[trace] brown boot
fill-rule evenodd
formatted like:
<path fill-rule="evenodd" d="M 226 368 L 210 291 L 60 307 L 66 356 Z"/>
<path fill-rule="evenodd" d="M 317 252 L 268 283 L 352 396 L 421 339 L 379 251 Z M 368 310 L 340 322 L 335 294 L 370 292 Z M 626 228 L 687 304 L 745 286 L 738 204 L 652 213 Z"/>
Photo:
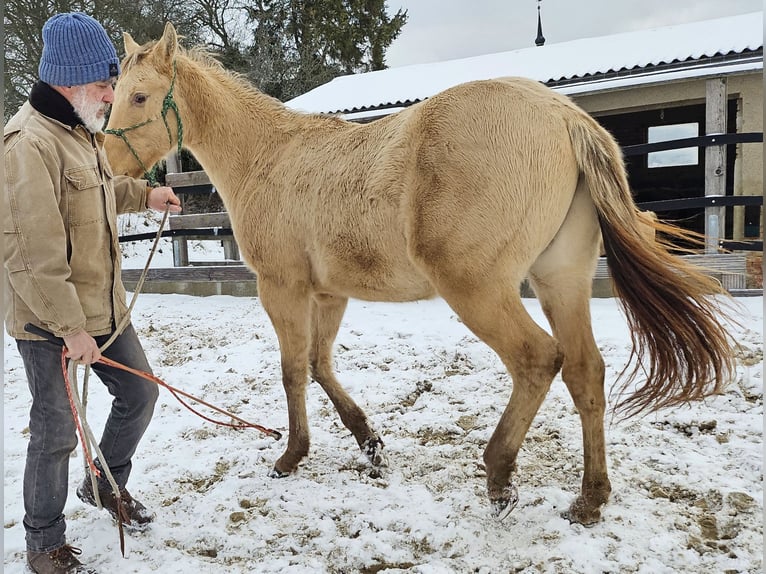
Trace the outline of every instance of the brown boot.
<path fill-rule="evenodd" d="M 118 511 L 118 502 L 110 486 L 103 487 L 99 484 L 99 496 L 101 504 L 115 520 L 121 520 L 124 525 L 133 529 L 141 530 L 147 527 L 154 519 L 154 514 L 148 511 L 144 505 L 132 497 L 125 488 L 119 488 L 121 509 Z M 86 476 L 82 484 L 77 488 L 76 493 L 80 500 L 93 506 L 98 506 L 93 490 L 91 478 Z"/>
<path fill-rule="evenodd" d="M 61 547 L 49 552 L 39 552 L 27 551 L 27 562 L 30 569 L 37 574 L 97 574 L 95 570 L 86 567 L 75 557 L 81 555 L 81 549 L 67 545 Z"/>

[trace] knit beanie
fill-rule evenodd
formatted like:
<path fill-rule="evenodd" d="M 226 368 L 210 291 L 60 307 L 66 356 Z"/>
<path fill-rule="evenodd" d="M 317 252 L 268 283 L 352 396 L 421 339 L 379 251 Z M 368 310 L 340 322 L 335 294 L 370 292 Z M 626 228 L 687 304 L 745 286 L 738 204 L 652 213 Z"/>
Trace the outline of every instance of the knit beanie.
<path fill-rule="evenodd" d="M 120 72 L 119 61 L 115 48 L 101 24 L 90 16 L 77 12 L 56 14 L 45 23 L 42 30 L 43 42 L 43 52 L 39 67 L 39 79 L 51 85 L 62 86 L 84 85 L 92 82 L 103 81 L 118 76 Z"/>

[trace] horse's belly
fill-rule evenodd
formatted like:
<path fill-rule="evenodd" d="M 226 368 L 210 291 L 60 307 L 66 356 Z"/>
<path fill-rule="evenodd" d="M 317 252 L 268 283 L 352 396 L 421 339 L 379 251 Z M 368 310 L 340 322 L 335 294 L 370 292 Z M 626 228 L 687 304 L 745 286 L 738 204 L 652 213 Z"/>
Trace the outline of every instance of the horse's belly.
<path fill-rule="evenodd" d="M 362 300 L 395 302 L 412 301 L 434 297 L 436 293 L 430 281 L 408 262 L 395 262 L 381 258 L 373 260 L 357 261 L 347 259 L 327 261 L 314 272 L 317 282 L 316 288 L 320 291 Z"/>
<path fill-rule="evenodd" d="M 369 287 L 358 285 L 350 286 L 345 292 L 345 296 L 356 299 L 369 301 L 392 302 L 399 302 L 414 301 L 436 297 L 436 292 L 432 285 L 428 282 L 424 282 L 419 284 L 411 284 L 389 285 L 373 287 Z"/>

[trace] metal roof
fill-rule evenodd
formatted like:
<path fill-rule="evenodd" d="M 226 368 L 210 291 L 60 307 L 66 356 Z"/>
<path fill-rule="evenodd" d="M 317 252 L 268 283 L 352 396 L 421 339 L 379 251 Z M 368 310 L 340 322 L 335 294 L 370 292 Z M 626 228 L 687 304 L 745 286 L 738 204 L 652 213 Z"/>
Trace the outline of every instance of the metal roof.
<path fill-rule="evenodd" d="M 583 39 L 467 58 L 424 64 L 405 66 L 360 74 L 339 77 L 285 103 L 291 108 L 314 113 L 340 113 L 357 117 L 392 112 L 424 99 L 449 87 L 463 82 L 507 76 L 521 76 L 536 79 L 564 93 L 582 93 L 689 77 L 758 70 L 763 68 L 763 11 L 747 14 L 646 30 Z"/>

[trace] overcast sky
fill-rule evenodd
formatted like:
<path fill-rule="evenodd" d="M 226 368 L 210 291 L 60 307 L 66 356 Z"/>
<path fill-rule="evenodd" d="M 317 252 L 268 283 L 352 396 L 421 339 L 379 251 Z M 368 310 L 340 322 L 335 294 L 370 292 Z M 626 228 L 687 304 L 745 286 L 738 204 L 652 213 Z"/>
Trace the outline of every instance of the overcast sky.
<path fill-rule="evenodd" d="M 537 28 L 537 0 L 388 0 L 387 6 L 391 14 L 402 8 L 408 10 L 408 20 L 401 33 L 387 51 L 386 62 L 391 67 L 439 61 L 505 51 L 534 46 Z M 763 10 L 763 0 L 542 0 L 541 6 L 544 37 L 547 45 L 580 38 L 598 36 L 721 17 Z"/>

